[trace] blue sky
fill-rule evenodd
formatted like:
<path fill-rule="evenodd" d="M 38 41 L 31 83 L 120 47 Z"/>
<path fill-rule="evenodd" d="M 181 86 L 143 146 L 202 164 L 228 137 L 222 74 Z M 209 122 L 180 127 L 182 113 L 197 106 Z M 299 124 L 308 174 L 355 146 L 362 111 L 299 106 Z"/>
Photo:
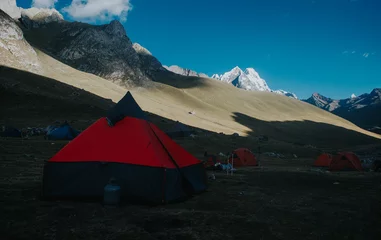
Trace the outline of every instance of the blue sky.
<path fill-rule="evenodd" d="M 116 4 L 124 5 L 126 11 L 113 11 L 120 8 L 114 6 L 106 17 L 99 14 L 88 14 L 83 19 L 79 11 L 66 12 L 61 9 L 72 4 L 72 0 L 58 0 L 54 7 L 63 13 L 66 19 L 83 21 L 100 24 L 121 16 L 128 35 L 133 42 L 138 42 L 147 48 L 165 65 L 178 65 L 211 75 L 228 71 L 237 65 L 243 68 L 254 67 L 273 89 L 282 89 L 296 93 L 300 98 L 308 98 L 314 91 L 333 98 L 347 98 L 353 93 L 357 95 L 370 91 L 376 87 L 381 87 L 381 0 L 237 0 L 233 1 L 203 0 L 111 0 Z M 18 7 L 31 7 L 32 0 L 17 0 Z M 100 0 L 86 0 L 82 2 L 92 2 L 94 7 Z M 54 0 L 34 0 L 38 2 L 49 2 Z"/>

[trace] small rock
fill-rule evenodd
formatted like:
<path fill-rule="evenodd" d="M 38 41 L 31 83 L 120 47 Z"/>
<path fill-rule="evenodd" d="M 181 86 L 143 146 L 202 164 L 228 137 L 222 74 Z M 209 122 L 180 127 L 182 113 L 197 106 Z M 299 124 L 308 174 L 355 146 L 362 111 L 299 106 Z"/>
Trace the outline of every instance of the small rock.
<path fill-rule="evenodd" d="M 339 182 L 335 182 L 332 184 L 336 185 L 341 184 Z"/>

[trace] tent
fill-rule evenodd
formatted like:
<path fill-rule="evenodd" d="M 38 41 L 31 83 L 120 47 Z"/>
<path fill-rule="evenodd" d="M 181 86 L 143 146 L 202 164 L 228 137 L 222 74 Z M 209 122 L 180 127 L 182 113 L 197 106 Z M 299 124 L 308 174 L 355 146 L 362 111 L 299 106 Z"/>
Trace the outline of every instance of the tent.
<path fill-rule="evenodd" d="M 354 153 L 348 152 L 342 152 L 334 156 L 329 167 L 329 170 L 333 171 L 350 170 L 356 170 L 361 171 L 363 170 L 361 164 L 360 160 Z"/>
<path fill-rule="evenodd" d="M 52 140 L 70 140 L 74 139 L 78 134 L 79 136 L 79 131 L 76 130 L 72 128 L 69 124 L 65 122 L 65 123 L 58 127 L 50 127 L 50 126 L 47 128 L 48 130 L 46 135 L 47 139 Z"/>
<path fill-rule="evenodd" d="M 170 138 L 183 137 L 189 137 L 193 132 L 185 125 L 180 122 L 177 121 L 172 128 L 172 129 L 166 132 L 168 136 L 172 137 Z"/>
<path fill-rule="evenodd" d="M 217 166 L 216 168 L 216 164 L 221 163 L 221 162 L 216 155 L 210 154 L 209 155 L 206 151 L 204 154 L 204 156 L 207 160 L 204 162 L 204 166 L 206 169 L 215 170 L 219 169 Z"/>
<path fill-rule="evenodd" d="M 248 166 L 258 166 L 258 164 L 255 155 L 249 150 L 245 148 L 240 148 L 233 151 L 233 167 Z"/>
<path fill-rule="evenodd" d="M 318 167 L 329 167 L 331 163 L 332 159 L 332 155 L 327 153 L 324 153 L 320 155 L 316 160 L 313 165 L 313 166 Z"/>
<path fill-rule="evenodd" d="M 45 164 L 43 179 L 43 196 L 48 197 L 102 197 L 105 186 L 111 178 L 115 178 L 117 183 L 121 188 L 121 196 L 128 199 L 154 203 L 162 203 L 180 200 L 206 189 L 207 178 L 206 173 L 201 162 L 173 141 L 162 131 L 158 127 L 146 120 L 146 116 L 135 101 L 129 91 L 124 98 L 109 112 L 107 116 L 98 120 L 62 149 Z"/>
<path fill-rule="evenodd" d="M 3 127 L 2 131 L 0 131 L 0 136 L 3 137 L 22 137 L 22 135 L 20 131 L 16 128 L 12 127 Z"/>

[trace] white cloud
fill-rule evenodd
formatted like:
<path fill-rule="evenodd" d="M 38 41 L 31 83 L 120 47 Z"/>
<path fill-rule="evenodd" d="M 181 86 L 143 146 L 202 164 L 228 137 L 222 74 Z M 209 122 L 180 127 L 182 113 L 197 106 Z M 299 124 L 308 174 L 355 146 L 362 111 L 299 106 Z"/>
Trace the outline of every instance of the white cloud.
<path fill-rule="evenodd" d="M 123 22 L 126 21 L 128 12 L 132 9 L 132 5 L 130 4 L 130 0 L 73 0 L 71 4 L 67 7 L 63 8 L 62 11 L 67 13 L 69 16 L 75 20 L 83 21 L 92 23 L 93 22 L 106 22 L 110 21 L 114 19 L 118 19 Z"/>
<path fill-rule="evenodd" d="M 32 7 L 41 8 L 53 8 L 55 4 L 58 0 L 33 0 L 32 3 Z"/>
<path fill-rule="evenodd" d="M 343 51 L 342 54 L 348 54 L 350 52 L 346 51 Z"/>
<path fill-rule="evenodd" d="M 355 54 L 356 52 L 357 51 L 352 51 L 352 54 Z"/>
<path fill-rule="evenodd" d="M 366 51 L 363 55 L 363 57 L 368 58 L 369 55 L 371 55 L 367 52 Z"/>

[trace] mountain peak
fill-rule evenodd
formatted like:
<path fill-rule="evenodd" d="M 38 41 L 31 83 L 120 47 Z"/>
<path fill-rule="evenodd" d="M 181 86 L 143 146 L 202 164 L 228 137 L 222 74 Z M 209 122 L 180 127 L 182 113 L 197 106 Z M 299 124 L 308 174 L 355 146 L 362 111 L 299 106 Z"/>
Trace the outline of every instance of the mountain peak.
<path fill-rule="evenodd" d="M 231 70 L 221 75 L 215 74 L 214 73 L 213 78 L 229 83 L 239 88 L 246 89 L 244 90 L 259 91 L 266 91 L 270 92 L 271 91 L 266 82 L 264 79 L 260 78 L 259 74 L 252 68 L 246 68 L 244 73 L 240 67 L 236 66 Z"/>
<path fill-rule="evenodd" d="M 372 90 L 371 94 L 375 94 L 381 96 L 381 88 L 376 88 Z"/>
<path fill-rule="evenodd" d="M 122 37 L 126 36 L 126 32 L 122 24 L 117 20 L 113 20 L 107 25 L 106 26 L 105 31 L 111 35 L 118 37 Z"/>
<path fill-rule="evenodd" d="M 354 93 L 351 95 L 351 99 L 356 98 L 356 95 Z"/>
<path fill-rule="evenodd" d="M 20 18 L 21 14 L 21 8 L 16 6 L 16 0 L 1 0 L 0 3 L 0 9 L 4 11 L 6 13 L 12 18 L 16 19 Z"/>
<path fill-rule="evenodd" d="M 61 13 L 60 13 L 55 9 L 38 8 L 32 7 L 33 8 L 23 9 L 21 12 L 22 17 L 27 17 L 31 20 L 36 21 L 43 22 L 47 23 L 53 21 L 58 21 L 63 20 L 63 17 Z"/>
<path fill-rule="evenodd" d="M 276 90 L 274 91 L 270 89 L 265 80 L 261 78 L 257 71 L 253 68 L 246 68 L 244 72 L 240 67 L 236 66 L 231 70 L 221 75 L 217 74 L 212 74 L 212 78 L 231 84 L 239 88 L 251 91 L 262 91 L 273 92 L 282 95 L 297 99 L 297 96 L 295 94 L 282 90 Z"/>

